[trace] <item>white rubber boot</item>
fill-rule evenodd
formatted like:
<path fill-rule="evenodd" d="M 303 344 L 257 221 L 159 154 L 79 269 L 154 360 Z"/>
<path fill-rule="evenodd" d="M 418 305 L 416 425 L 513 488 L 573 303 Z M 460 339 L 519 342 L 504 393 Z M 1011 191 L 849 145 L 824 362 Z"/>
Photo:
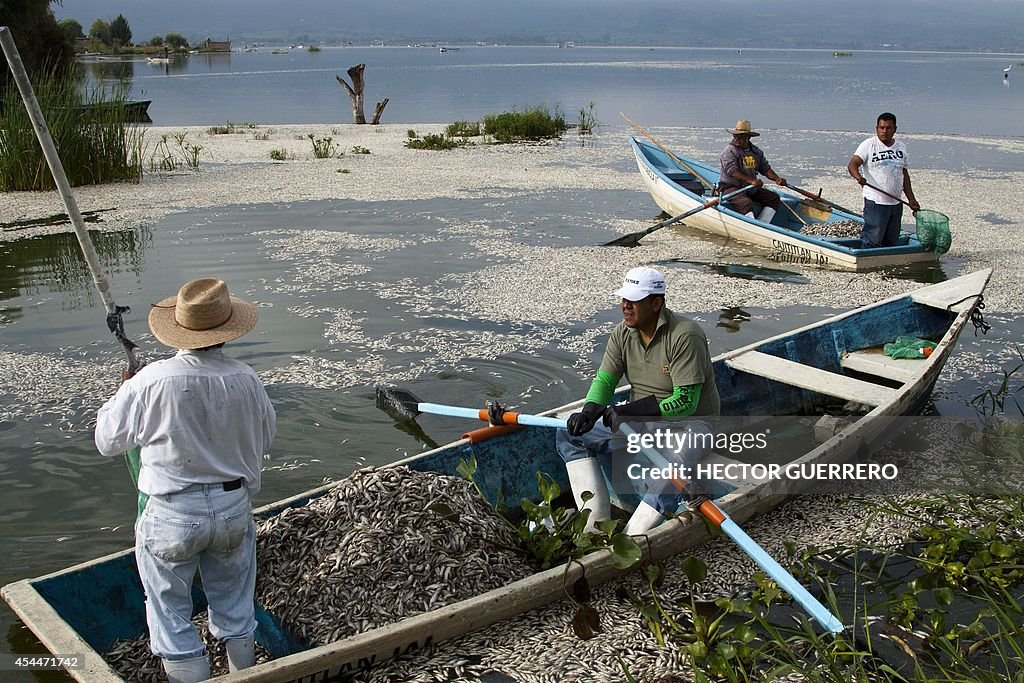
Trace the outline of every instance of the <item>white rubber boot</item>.
<path fill-rule="evenodd" d="M 638 535 L 643 534 L 658 524 L 663 519 L 663 515 L 653 507 L 645 502 L 641 502 L 628 521 L 623 532 L 628 535 Z"/>
<path fill-rule="evenodd" d="M 757 220 L 767 223 L 771 223 L 772 219 L 776 215 L 776 210 L 770 207 L 764 207 L 758 215 Z"/>
<path fill-rule="evenodd" d="M 567 462 L 566 469 L 578 510 L 587 509 L 591 510 L 585 530 L 589 532 L 595 531 L 596 523 L 610 519 L 610 499 L 604 477 L 597 459 L 592 457 L 588 457 Z M 595 494 L 584 504 L 581 496 L 586 490 Z"/>
<path fill-rule="evenodd" d="M 197 683 L 208 680 L 212 674 L 208 656 L 204 656 L 183 660 L 173 660 L 163 659 L 162 663 L 169 683 Z"/>
<path fill-rule="evenodd" d="M 251 635 L 245 638 L 229 639 L 225 641 L 229 671 L 232 673 L 254 666 L 255 662 L 254 637 Z"/>

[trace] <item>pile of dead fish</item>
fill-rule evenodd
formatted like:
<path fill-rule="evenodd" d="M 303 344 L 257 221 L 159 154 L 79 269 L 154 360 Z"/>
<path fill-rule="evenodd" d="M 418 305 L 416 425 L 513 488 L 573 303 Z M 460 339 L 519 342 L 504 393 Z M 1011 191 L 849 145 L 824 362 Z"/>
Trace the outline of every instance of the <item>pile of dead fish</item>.
<path fill-rule="evenodd" d="M 258 543 L 257 601 L 296 635 L 315 646 L 359 633 L 486 592 L 533 573 L 520 554 L 505 548 L 518 544 L 513 530 L 493 512 L 467 480 L 399 467 L 359 469 L 322 496 L 301 507 L 290 508 L 259 524 Z"/>
<path fill-rule="evenodd" d="M 118 641 L 110 651 L 105 654 L 105 658 L 112 668 L 126 681 L 133 683 L 165 683 L 167 679 L 163 672 L 160 658 L 152 654 L 149 647 L 149 636 L 147 634 L 132 640 Z M 225 646 L 210 633 L 207 612 L 203 611 L 191 620 L 197 628 L 211 659 L 211 675 L 216 676 L 228 674 L 227 658 Z M 271 660 L 269 653 L 257 643 L 256 648 L 256 664 L 264 663 Z"/>
<path fill-rule="evenodd" d="M 855 220 L 848 219 L 833 222 L 821 223 L 810 223 L 801 228 L 800 233 L 806 235 L 840 237 L 860 237 L 863 227 L 863 223 Z"/>
<path fill-rule="evenodd" d="M 459 478 L 412 470 L 406 467 L 360 469 L 320 497 L 258 523 L 256 601 L 295 635 L 315 646 L 372 629 L 492 590 L 533 573 L 521 554 L 509 549 L 518 544 L 514 531 L 484 502 L 471 483 Z M 120 675 L 131 681 L 164 681 L 160 660 L 149 653 L 148 635 L 134 640 L 119 642 L 105 658 Z M 214 675 L 227 673 L 224 649 L 208 632 L 205 612 L 194 619 L 211 655 Z M 257 643 L 257 664 L 271 658 Z"/>

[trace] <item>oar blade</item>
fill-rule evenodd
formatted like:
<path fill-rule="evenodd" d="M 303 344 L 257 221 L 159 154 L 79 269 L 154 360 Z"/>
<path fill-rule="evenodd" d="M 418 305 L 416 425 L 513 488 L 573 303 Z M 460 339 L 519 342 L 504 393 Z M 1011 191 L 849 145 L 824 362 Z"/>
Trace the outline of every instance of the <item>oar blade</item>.
<path fill-rule="evenodd" d="M 645 230 L 640 232 L 632 233 L 625 235 L 603 244 L 600 246 L 613 247 L 625 247 L 630 248 L 639 246 L 641 239 L 649 233 Z"/>
<path fill-rule="evenodd" d="M 418 407 L 422 401 L 408 390 L 394 387 L 386 387 L 379 384 L 376 388 L 376 406 L 398 420 L 414 420 L 421 412 Z"/>

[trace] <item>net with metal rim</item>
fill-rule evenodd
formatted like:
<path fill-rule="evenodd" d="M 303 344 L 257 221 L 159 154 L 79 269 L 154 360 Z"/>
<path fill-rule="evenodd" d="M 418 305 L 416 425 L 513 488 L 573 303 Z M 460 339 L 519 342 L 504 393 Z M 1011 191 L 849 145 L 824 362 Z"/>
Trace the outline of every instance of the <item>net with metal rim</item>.
<path fill-rule="evenodd" d="M 945 253 L 951 247 L 951 235 L 949 227 L 949 219 L 946 215 L 936 211 L 925 209 L 920 209 L 915 214 L 917 230 L 917 237 L 925 248 L 934 250 L 939 253 Z"/>

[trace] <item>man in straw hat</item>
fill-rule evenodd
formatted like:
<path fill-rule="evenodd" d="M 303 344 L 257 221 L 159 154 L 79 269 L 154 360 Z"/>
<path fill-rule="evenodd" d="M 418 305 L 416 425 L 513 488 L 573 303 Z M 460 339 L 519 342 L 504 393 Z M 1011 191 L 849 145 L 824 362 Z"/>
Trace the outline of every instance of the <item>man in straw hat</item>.
<path fill-rule="evenodd" d="M 220 347 L 252 330 L 258 318 L 253 304 L 230 296 L 224 281 L 206 278 L 187 282 L 176 295 L 151 307 L 148 326 L 159 342 L 179 350 L 174 357 L 152 363 L 127 380 L 99 410 L 94 440 L 100 452 L 109 457 L 141 445 L 141 467 L 137 488 L 150 497 L 136 525 L 136 558 L 145 593 L 151 652 L 161 657 L 170 683 L 189 683 L 210 677 L 210 662 L 199 635 L 190 621 L 193 607 L 191 593 L 195 572 L 199 570 L 208 602 L 210 633 L 225 643 L 231 672 L 254 665 L 254 595 L 256 572 L 255 527 L 249 498 L 261 487 L 261 461 L 276 433 L 276 415 L 258 375 L 248 365 L 224 356 Z"/>
<path fill-rule="evenodd" d="M 730 201 L 735 211 L 753 218 L 753 202 L 761 203 L 762 207 L 756 219 L 770 224 L 781 201 L 777 194 L 763 187 L 763 182 L 757 175 L 763 175 L 780 186 L 786 186 L 786 180 L 772 169 L 761 149 L 751 143 L 751 138 L 759 136 L 758 132 L 753 131 L 749 120 L 742 119 L 737 122 L 735 129 L 725 131 L 732 134 L 732 140 L 720 156 L 720 176 L 719 191 L 723 195 L 752 184 L 754 188 L 734 197 Z"/>
<path fill-rule="evenodd" d="M 710 434 L 720 410 L 720 399 L 715 380 L 706 336 L 698 324 L 669 310 L 665 305 L 666 284 L 662 273 L 652 268 L 639 266 L 626 273 L 622 287 L 613 293 L 619 298 L 623 321 L 611 331 L 598 374 L 592 383 L 581 411 L 569 416 L 566 429 L 556 431 L 556 449 L 566 465 L 569 481 L 579 510 L 590 510 L 586 529 L 593 530 L 597 523 L 610 519 L 610 498 L 599 458 L 610 454 L 612 437 L 625 419 L 648 423 L 669 421 L 668 427 L 681 433 Z M 643 481 L 650 489 L 623 528 L 626 534 L 642 534 L 659 523 L 665 515 L 676 512 L 682 496 L 670 480 Z M 704 441 L 694 437 L 687 446 L 665 454 L 691 472 L 709 450 Z M 610 406 L 618 382 L 624 375 L 631 384 L 631 402 Z M 691 476 L 686 491 L 690 504 L 698 504 L 709 491 L 696 477 Z M 584 492 L 594 495 L 584 501 Z"/>

